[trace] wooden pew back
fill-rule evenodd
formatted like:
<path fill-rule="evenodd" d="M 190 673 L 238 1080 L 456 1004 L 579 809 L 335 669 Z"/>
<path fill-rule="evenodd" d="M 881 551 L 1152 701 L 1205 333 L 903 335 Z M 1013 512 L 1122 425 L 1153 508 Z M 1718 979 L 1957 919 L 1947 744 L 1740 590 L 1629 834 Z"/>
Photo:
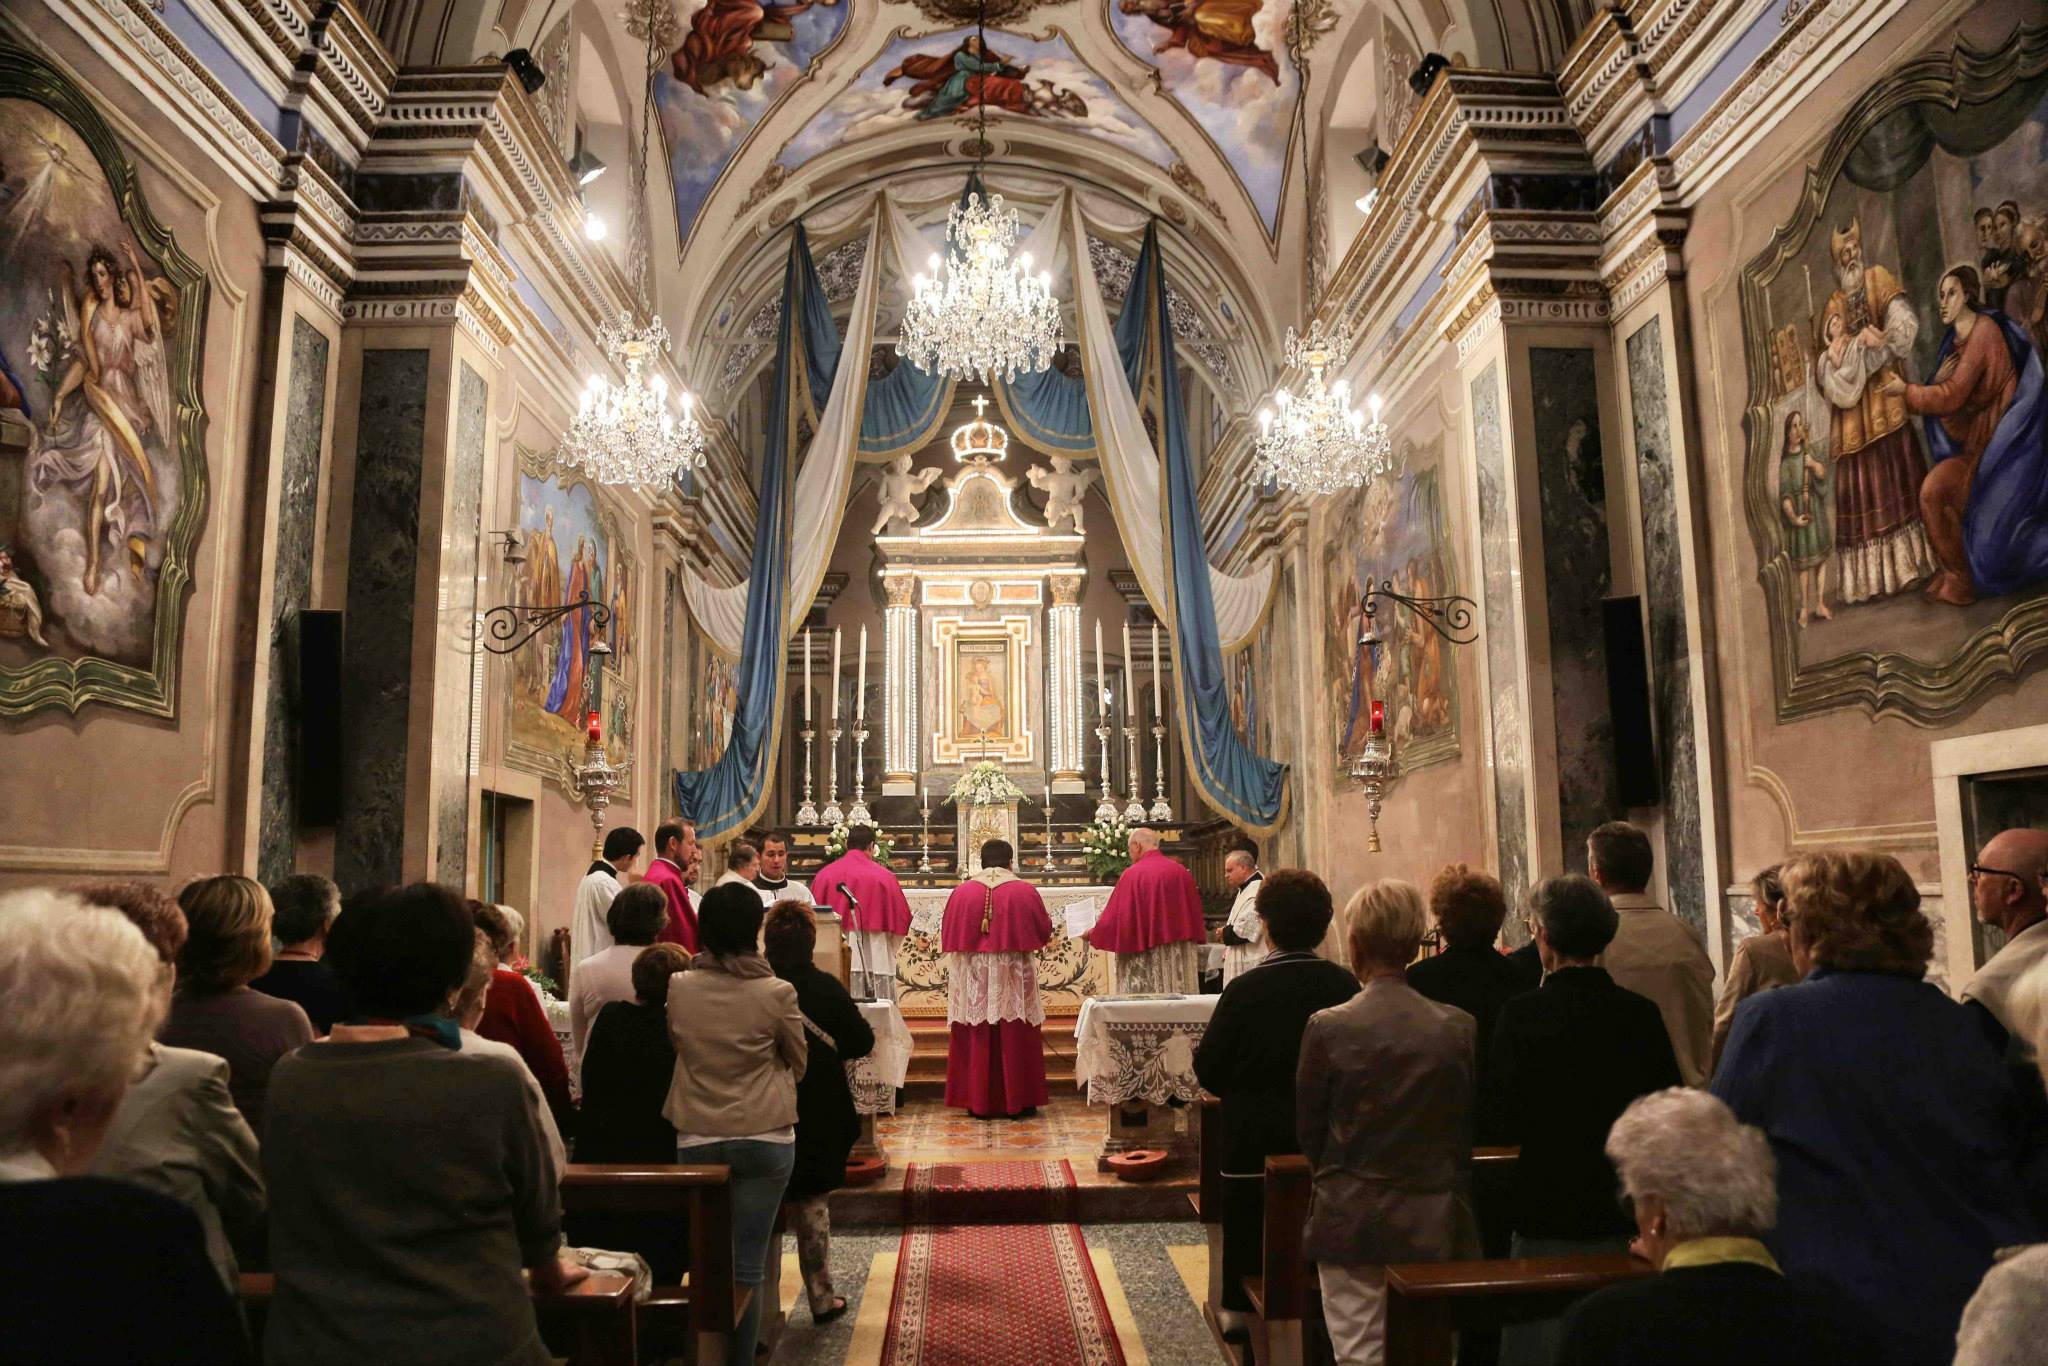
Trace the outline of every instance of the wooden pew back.
<path fill-rule="evenodd" d="M 572 1366 L 639 1366 L 632 1279 L 628 1276 L 597 1273 L 560 1292 L 534 1294 L 534 1304 L 540 1332 L 550 1352 L 564 1356 Z M 275 1277 L 268 1273 L 241 1273 L 239 1297 L 260 1357 L 264 1327 L 275 1290 Z"/>
<path fill-rule="evenodd" d="M 1386 1360 L 1390 1366 L 1450 1366 L 1454 1334 L 1496 1330 L 1505 1325 L 1554 1317 L 1584 1296 L 1606 1286 L 1655 1273 L 1647 1263 L 1627 1254 L 1399 1264 L 1386 1267 Z"/>
<path fill-rule="evenodd" d="M 725 1166 L 704 1166 L 571 1163 L 564 1170 L 561 1189 L 565 1223 L 583 1222 L 592 1216 L 630 1219 L 646 1236 L 679 1239 L 686 1249 L 687 1284 L 657 1283 L 650 1298 L 640 1306 L 640 1334 L 649 1349 L 664 1355 L 682 1355 L 693 1361 L 722 1361 L 723 1347 L 747 1301 L 735 1284 L 730 1173 Z"/>

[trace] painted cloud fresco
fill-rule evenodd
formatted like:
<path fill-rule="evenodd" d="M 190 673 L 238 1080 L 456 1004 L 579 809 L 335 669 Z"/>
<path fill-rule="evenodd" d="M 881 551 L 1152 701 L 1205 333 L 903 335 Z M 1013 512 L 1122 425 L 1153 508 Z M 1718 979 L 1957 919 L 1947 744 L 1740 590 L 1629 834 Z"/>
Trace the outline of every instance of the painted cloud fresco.
<path fill-rule="evenodd" d="M 1077 59 L 1064 37 L 1032 38 L 991 30 L 984 49 L 970 27 L 895 39 L 783 148 L 777 160 L 792 171 L 835 146 L 897 129 L 913 121 L 933 122 L 975 117 L 984 106 L 991 113 L 1063 124 L 1126 149 L 1164 169 L 1176 159 L 1164 140 L 1113 93 L 1105 81 Z"/>
<path fill-rule="evenodd" d="M 1249 194 L 1269 234 L 1276 230 L 1292 114 L 1300 81 L 1285 47 L 1286 0 L 1109 0 L 1110 21 L 1119 40 L 1133 54 L 1157 67 L 1163 89 L 1180 102 L 1213 139 Z"/>
<path fill-rule="evenodd" d="M 680 232 L 686 241 L 695 218 L 743 141 L 768 110 L 800 79 L 811 63 L 837 40 L 846 23 L 851 0 L 791 0 L 787 3 L 760 3 L 756 0 L 684 0 L 680 13 L 687 34 L 666 65 L 655 73 L 655 95 L 672 167 Z"/>

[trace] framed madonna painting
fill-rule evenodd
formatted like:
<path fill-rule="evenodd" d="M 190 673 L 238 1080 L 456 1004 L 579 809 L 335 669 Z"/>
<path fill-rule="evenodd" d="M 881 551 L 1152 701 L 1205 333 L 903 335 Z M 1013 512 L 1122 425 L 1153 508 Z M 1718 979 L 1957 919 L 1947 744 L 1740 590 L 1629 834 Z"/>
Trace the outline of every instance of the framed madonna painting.
<path fill-rule="evenodd" d="M 1940 724 L 2048 657 L 2048 403 L 2043 370 L 2048 314 L 2048 29 L 2030 29 L 1996 55 L 1961 49 L 1912 62 L 1864 93 L 1805 174 L 1798 209 L 1743 272 L 1741 285 L 1748 372 L 1746 506 L 1770 617 L 1778 716 L 1783 720 L 1848 706 Z"/>
<path fill-rule="evenodd" d="M 0 259 L 8 266 L 0 275 L 0 716 L 21 716 L 52 707 L 74 712 L 94 701 L 162 716 L 174 715 L 182 618 L 207 492 L 198 373 L 206 288 L 202 272 L 151 214 L 132 165 L 83 91 L 31 53 L 0 44 Z"/>

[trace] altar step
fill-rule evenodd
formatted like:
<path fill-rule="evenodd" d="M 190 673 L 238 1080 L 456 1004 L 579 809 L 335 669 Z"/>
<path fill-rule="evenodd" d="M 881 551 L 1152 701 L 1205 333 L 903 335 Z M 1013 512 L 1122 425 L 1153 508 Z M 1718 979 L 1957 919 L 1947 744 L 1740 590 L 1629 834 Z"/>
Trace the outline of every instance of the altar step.
<path fill-rule="evenodd" d="M 905 1019 L 913 1037 L 913 1051 L 905 1089 L 912 1095 L 943 1095 L 951 1028 L 943 1016 L 910 1016 Z M 1075 1085 L 1075 1015 L 1048 1015 L 1043 1031 L 1048 1082 L 1055 1092 L 1063 1095 Z"/>

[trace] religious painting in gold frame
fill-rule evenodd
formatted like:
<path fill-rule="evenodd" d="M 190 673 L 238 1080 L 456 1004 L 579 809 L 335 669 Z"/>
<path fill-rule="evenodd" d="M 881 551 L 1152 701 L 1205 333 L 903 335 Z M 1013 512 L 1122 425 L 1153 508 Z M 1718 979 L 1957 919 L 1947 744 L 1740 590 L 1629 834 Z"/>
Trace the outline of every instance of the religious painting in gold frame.
<path fill-rule="evenodd" d="M 1005 747 L 1016 738 L 1016 701 L 1011 688 L 1012 641 L 1006 637 L 956 637 L 949 664 L 953 687 L 952 729 L 954 742 L 965 751 Z"/>

